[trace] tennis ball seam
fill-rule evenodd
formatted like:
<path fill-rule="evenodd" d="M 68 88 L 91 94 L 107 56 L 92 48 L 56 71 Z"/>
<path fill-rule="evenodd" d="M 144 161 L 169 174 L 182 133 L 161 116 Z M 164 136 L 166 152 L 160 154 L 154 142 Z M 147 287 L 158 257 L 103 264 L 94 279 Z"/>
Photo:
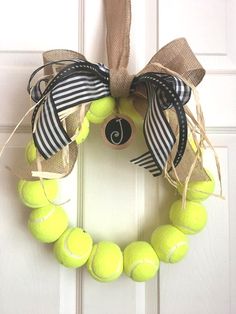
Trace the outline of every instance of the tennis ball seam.
<path fill-rule="evenodd" d="M 29 203 L 24 200 L 24 205 L 30 208 L 35 209 L 42 207 L 43 207 L 49 204 L 49 202 L 45 202 L 47 201 L 40 203 L 40 205 L 36 204 L 38 205 L 33 205 Z"/>
<path fill-rule="evenodd" d="M 96 245 L 96 247 L 95 251 L 91 257 L 91 259 L 92 259 L 90 268 L 92 272 L 94 277 L 99 280 L 101 281 L 105 279 L 109 279 L 110 278 L 102 277 L 98 276 L 95 272 L 93 267 L 94 265 L 93 266 L 94 260 L 94 258 L 98 249 L 99 243 Z"/>
<path fill-rule="evenodd" d="M 189 232 L 194 232 L 195 233 L 202 230 L 204 227 L 200 229 L 195 229 L 188 227 L 184 225 L 178 224 L 173 224 L 178 228 L 180 228 Z"/>
<path fill-rule="evenodd" d="M 24 201 L 24 205 L 25 205 L 30 208 L 34 208 L 35 209 L 39 207 L 39 206 L 34 204 L 32 207 L 32 204 L 31 204 L 24 199 L 23 192 L 24 186 L 26 183 L 25 181 L 22 186 L 20 191 L 19 192 L 20 196 Z M 40 207 L 42 207 L 48 204 L 50 202 L 46 201 L 42 203 L 41 202 Z"/>
<path fill-rule="evenodd" d="M 121 266 L 123 267 L 123 258 L 120 264 L 119 262 L 118 266 L 117 264 L 117 268 L 114 272 L 111 277 L 101 277 L 97 275 L 94 271 L 93 265 L 94 261 L 94 256 L 95 256 L 98 249 L 99 243 L 96 246 L 96 247 L 95 251 L 91 257 L 92 261 L 91 262 L 91 266 L 90 268 L 92 272 L 94 277 L 99 280 L 101 281 L 104 280 L 108 280 L 112 278 L 118 274 L 119 274 Z"/>
<path fill-rule="evenodd" d="M 34 223 L 38 224 L 36 223 L 41 223 L 47 220 L 48 219 L 55 213 L 56 209 L 54 206 L 49 212 L 49 213 L 44 216 L 40 218 L 33 219 L 31 218 L 29 219 L 29 223 Z"/>
<path fill-rule="evenodd" d="M 146 259 L 142 259 L 142 260 L 137 261 L 131 265 L 133 266 L 130 267 L 130 271 L 128 272 L 128 276 L 132 278 L 133 278 L 133 273 L 137 267 L 138 266 L 142 264 L 147 264 L 151 265 L 155 267 L 157 267 L 157 263 L 155 263 L 152 261 Z"/>
<path fill-rule="evenodd" d="M 169 263 L 172 263 L 172 257 L 176 249 L 177 249 L 182 246 L 188 246 L 188 243 L 186 241 L 182 241 L 178 243 L 173 246 L 170 250 L 169 254 L 167 255 L 167 259 Z"/>
<path fill-rule="evenodd" d="M 20 180 L 20 182 L 23 181 L 21 185 L 20 189 L 18 189 L 19 195 L 24 205 L 30 208 L 36 209 L 39 208 L 43 207 L 50 204 L 50 202 L 51 201 L 55 200 L 58 194 L 58 183 L 56 180 L 50 179 L 52 180 L 47 180 L 52 182 L 56 185 L 52 188 L 54 189 L 53 196 L 48 194 L 49 191 L 50 194 L 50 186 L 45 186 L 46 191 L 48 190 L 45 196 L 45 193 L 43 193 L 43 197 L 44 199 L 39 201 L 38 199 L 36 203 L 33 203 L 33 204 L 27 201 L 24 196 L 27 194 L 27 189 L 30 189 L 31 191 L 31 188 L 26 186 L 29 182 L 33 183 L 30 181 Z M 47 195 L 50 200 L 50 201 L 47 198 Z M 26 187 L 26 191 L 25 192 L 25 187 Z M 35 195 L 35 190 L 34 193 Z M 55 189 L 56 187 L 56 191 Z M 35 196 L 34 194 L 33 196 Z"/>
<path fill-rule="evenodd" d="M 64 243 L 63 248 L 68 255 L 73 258 L 79 260 L 84 258 L 84 256 L 77 255 L 70 251 L 70 249 L 68 247 L 68 241 L 70 236 L 73 231 L 73 228 L 64 240 Z"/>

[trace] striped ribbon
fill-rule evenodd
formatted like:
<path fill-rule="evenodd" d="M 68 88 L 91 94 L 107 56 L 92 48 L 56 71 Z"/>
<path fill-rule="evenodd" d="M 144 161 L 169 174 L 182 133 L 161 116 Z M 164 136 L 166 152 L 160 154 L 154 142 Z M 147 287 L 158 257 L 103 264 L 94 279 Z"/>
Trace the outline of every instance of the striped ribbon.
<path fill-rule="evenodd" d="M 29 81 L 28 89 L 33 100 L 38 103 L 32 115 L 32 126 L 34 143 L 41 155 L 47 160 L 72 141 L 63 126 L 63 122 L 60 118 L 60 115 L 64 110 L 110 95 L 110 87 L 109 69 L 104 65 L 99 63 L 95 64 L 79 59 L 74 60 L 62 60 L 49 63 L 39 68 L 33 72 Z M 179 125 L 179 140 L 177 152 L 173 162 L 176 167 L 180 161 L 185 151 L 187 139 L 187 123 L 183 105 L 189 100 L 191 92 L 190 88 L 180 79 L 174 76 L 158 73 L 150 72 L 135 77 L 131 85 L 130 94 L 132 95 L 140 84 L 144 84 L 147 92 L 148 107 L 144 121 L 144 125 L 143 130 L 148 150 L 146 153 L 130 161 L 144 168 L 152 173 L 153 177 L 161 174 L 176 140 L 175 136 L 164 114 L 164 110 L 173 107 L 176 113 Z M 31 86 L 32 81 L 36 74 L 45 67 L 53 64 L 64 65 L 63 69 L 57 73 L 49 83 L 46 77 L 38 81 L 35 85 Z M 41 89 L 42 82 L 48 83 L 44 91 Z M 65 62 L 70 63 L 65 66 Z"/>

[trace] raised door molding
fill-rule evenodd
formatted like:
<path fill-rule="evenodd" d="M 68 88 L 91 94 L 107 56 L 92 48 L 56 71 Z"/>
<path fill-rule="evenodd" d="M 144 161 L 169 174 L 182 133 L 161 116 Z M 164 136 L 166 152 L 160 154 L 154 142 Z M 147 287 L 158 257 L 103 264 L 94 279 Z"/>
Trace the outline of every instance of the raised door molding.
<path fill-rule="evenodd" d="M 236 29 L 236 22 L 235 18 L 236 10 L 236 0 L 211 0 L 207 1 L 201 0 L 197 1 L 179 0 L 181 1 L 167 0 L 159 0 L 159 47 L 176 37 L 186 37 L 192 48 L 208 73 L 200 85 L 199 89 L 206 120 L 206 125 L 210 127 L 236 127 L 235 85 L 236 87 L 236 42 L 234 30 Z"/>
<path fill-rule="evenodd" d="M 20 163 L 24 158 L 24 149 L 30 137 L 30 119 L 28 117 L 20 127 L 9 144 L 0 163 L 1 182 L 0 186 L 1 200 L 1 238 L 0 242 L 1 252 L 0 272 L 1 276 L 0 301 L 2 314 L 11 314 L 15 313 L 34 314 L 44 313 L 51 314 L 76 314 L 76 293 L 77 289 L 76 282 L 76 271 L 66 269 L 58 264 L 52 254 L 52 246 L 41 244 L 31 237 L 27 229 L 27 222 L 30 210 L 21 205 L 17 195 L 16 188 L 18 179 L 6 170 L 5 166 L 14 166 Z M 19 2 L 13 0 L 0 3 L 0 24 L 2 31 L 0 37 L 0 92 L 1 96 L 0 107 L 1 112 L 0 119 L 0 147 L 4 143 L 12 130 L 29 107 L 29 97 L 26 91 L 27 83 L 30 75 L 34 69 L 42 64 L 42 59 L 41 55 L 44 50 L 62 48 L 81 50 L 83 23 L 82 1 L 72 0 L 69 6 L 67 1 L 63 0 L 37 3 L 26 0 Z M 72 200 L 66 207 L 72 226 L 77 224 L 77 168 L 72 175 L 68 177 L 67 182 L 61 182 L 62 194 Z M 14 302 L 11 301 L 14 294 Z"/>

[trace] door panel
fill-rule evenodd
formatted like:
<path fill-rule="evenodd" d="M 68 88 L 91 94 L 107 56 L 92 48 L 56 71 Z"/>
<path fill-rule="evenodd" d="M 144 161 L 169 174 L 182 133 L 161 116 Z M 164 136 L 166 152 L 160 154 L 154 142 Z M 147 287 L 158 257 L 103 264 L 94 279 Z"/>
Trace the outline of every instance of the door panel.
<path fill-rule="evenodd" d="M 29 0 L 20 0 L 22 1 L 9 0 L 9 1 L 0 3 L 0 25 L 1 29 L 6 31 L 1 32 L 1 36 L 0 51 L 10 51 L 14 52 L 21 51 L 37 51 L 48 50 L 56 47 L 60 47 L 62 43 L 69 49 L 78 49 L 78 17 L 79 9 L 77 0 L 71 0 L 69 7 L 66 0 L 53 0 L 49 1 L 45 0 L 40 1 L 40 4 Z"/>
<path fill-rule="evenodd" d="M 1 181 L 0 186 L 1 204 L 0 235 L 0 275 L 1 279 L 0 298 L 0 314 L 37 314 L 41 313 L 54 314 L 61 314 L 76 313 L 76 271 L 66 269 L 58 264 L 53 256 L 51 245 L 43 245 L 34 240 L 27 229 L 27 222 L 30 211 L 22 206 L 17 196 L 16 187 L 18 179 L 6 170 L 5 166 L 14 166 L 21 163 L 21 159 L 24 159 L 24 148 L 30 137 L 30 116 L 22 124 L 5 152 L 0 164 Z M 0 18 L 1 30 L 8 30 L 0 33 L 0 89 L 1 97 L 0 108 L 1 112 L 0 119 L 0 147 L 4 143 L 19 120 L 30 106 L 29 99 L 26 90 L 28 79 L 33 70 L 42 64 L 42 50 L 64 47 L 68 49 L 80 50 L 81 38 L 79 21 L 82 21 L 82 12 L 81 3 L 76 0 L 71 2 L 69 7 L 64 0 L 47 2 L 43 1 L 36 7 L 34 2 L 24 0 L 20 2 L 12 1 L 1 3 Z M 63 198 L 70 198 L 70 203 L 65 206 L 70 218 L 71 224 L 76 225 L 77 221 L 77 169 L 65 182 L 61 182 Z M 42 20 L 48 22 L 43 24 Z"/>
<path fill-rule="evenodd" d="M 1 261 L 0 264 L 0 276 L 1 280 L 0 297 L 0 314 L 16 314 L 61 313 L 68 313 L 68 311 L 75 302 L 75 297 L 71 297 L 75 294 L 75 272 L 66 270 L 56 263 L 52 253 L 52 246 L 36 242 L 27 229 L 27 222 L 30 211 L 21 204 L 17 194 L 17 185 L 18 179 L 3 167 L 7 165 L 11 167 L 19 163 L 24 156 L 24 148 L 29 136 L 24 134 L 16 134 L 11 144 L 7 149 L 1 162 L 1 189 L 0 252 Z M 71 190 L 71 195 L 67 193 L 71 198 L 71 204 L 67 208 L 71 221 L 75 220 L 74 213 L 70 214 L 70 208 L 75 208 L 76 199 Z M 1 146 L 9 134 L 1 132 L 0 139 Z M 70 180 L 75 180 L 76 176 L 71 176 Z M 63 312 L 62 308 L 68 308 Z M 64 187 L 65 192 L 69 189 Z M 63 299 L 66 295 L 68 300 Z M 69 313 L 73 313 L 72 309 Z"/>
<path fill-rule="evenodd" d="M 236 5 L 236 0 L 229 0 L 191 1 L 183 0 L 177 1 L 171 0 L 159 0 L 159 48 L 174 38 L 181 37 L 185 37 L 208 73 L 200 85 L 199 89 L 206 120 L 206 125 L 212 127 L 231 127 L 236 125 L 235 114 L 235 99 L 236 61 L 236 44 L 235 35 L 236 23 L 235 19 Z"/>
<path fill-rule="evenodd" d="M 222 200 L 215 197 L 210 198 L 204 202 L 208 215 L 208 221 L 207 226 L 200 234 L 193 236 L 189 236 L 190 242 L 190 250 L 188 255 L 181 263 L 174 265 L 163 265 L 161 269 L 160 278 L 160 313 L 164 314 L 176 312 L 185 314 L 189 313 L 193 314 L 202 313 L 210 314 L 215 313 L 219 314 L 224 313 L 231 313 L 230 308 L 230 296 L 232 292 L 230 289 L 231 282 L 230 273 L 230 250 L 234 250 L 230 245 L 230 233 L 229 216 L 232 209 L 229 204 L 229 192 L 228 173 L 233 165 L 229 164 L 228 159 L 231 154 L 235 154 L 235 150 L 230 144 L 225 135 L 223 142 L 221 136 L 212 134 L 211 138 L 214 144 L 222 166 L 222 182 L 224 189 L 224 195 L 227 200 Z M 216 169 L 212 165 L 213 156 L 208 150 L 205 154 L 205 167 L 213 172 L 216 179 L 217 177 Z M 219 193 L 219 184 L 216 189 Z M 232 138 L 235 142 L 236 137 Z"/>
<path fill-rule="evenodd" d="M 173 38 L 186 37 L 195 53 L 208 54 L 212 54 L 213 51 L 219 54 L 226 54 L 227 50 L 227 45 L 225 33 L 226 32 L 227 10 L 227 1 L 217 0 L 212 0 L 206 1 L 202 0 L 196 1 L 181 0 L 177 2 L 173 0 L 159 0 L 159 20 L 160 26 L 159 30 L 160 42 L 162 45 L 166 42 L 173 40 Z M 217 33 L 217 37 L 213 35 Z"/>

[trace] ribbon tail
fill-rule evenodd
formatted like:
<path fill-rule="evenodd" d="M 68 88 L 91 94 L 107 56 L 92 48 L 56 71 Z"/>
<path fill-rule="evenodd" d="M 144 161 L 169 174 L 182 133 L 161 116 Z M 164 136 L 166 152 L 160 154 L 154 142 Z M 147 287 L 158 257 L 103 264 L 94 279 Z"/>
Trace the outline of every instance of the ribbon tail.
<path fill-rule="evenodd" d="M 45 160 L 49 158 L 71 142 L 70 138 L 63 127 L 57 113 L 55 109 L 55 105 L 50 94 L 48 98 L 45 102 L 42 108 L 36 127 L 35 132 L 33 132 L 33 139 L 37 148 L 39 152 Z"/>
<path fill-rule="evenodd" d="M 154 177 L 159 176 L 161 175 L 162 171 L 161 167 L 160 167 L 154 159 L 150 151 L 149 151 L 136 158 L 131 160 L 130 162 L 141 167 L 142 167 L 150 172 Z"/>
<path fill-rule="evenodd" d="M 185 103 L 187 103 L 191 95 L 191 89 L 180 79 L 174 76 L 172 76 L 166 80 L 169 84 L 169 86 L 172 86 L 172 91 L 173 95 L 171 101 L 172 105 L 170 106 L 174 108 L 176 114 L 176 118 L 178 122 L 178 130 L 177 130 L 179 139 L 178 140 L 178 145 L 176 154 L 173 160 L 173 163 L 174 167 L 178 167 L 177 166 L 181 161 L 183 157 L 186 148 L 188 135 L 187 118 L 183 107 Z M 172 167 L 168 170 L 168 171 L 172 171 Z"/>
<path fill-rule="evenodd" d="M 162 171 L 166 164 L 168 158 L 175 142 L 175 137 L 173 132 L 169 125 L 167 120 L 163 112 L 162 107 L 162 98 L 160 95 L 160 90 L 148 81 L 146 81 L 147 96 L 149 105 L 144 121 L 144 134 L 147 146 L 149 149 L 149 151 L 142 155 L 130 161 L 131 162 L 146 169 L 151 172 L 153 176 L 158 176 L 162 174 Z"/>

